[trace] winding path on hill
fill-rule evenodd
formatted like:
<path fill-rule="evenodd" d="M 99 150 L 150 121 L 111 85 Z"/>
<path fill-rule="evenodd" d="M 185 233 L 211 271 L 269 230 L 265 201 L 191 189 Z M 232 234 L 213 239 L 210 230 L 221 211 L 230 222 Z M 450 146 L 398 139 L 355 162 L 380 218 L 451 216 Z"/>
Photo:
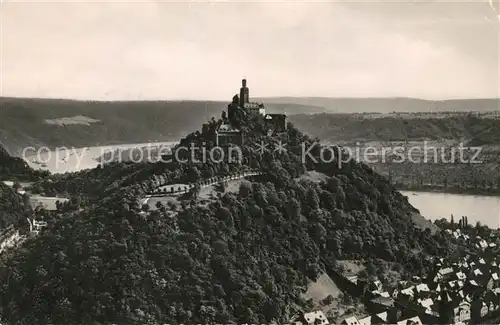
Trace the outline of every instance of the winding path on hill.
<path fill-rule="evenodd" d="M 251 171 L 240 173 L 235 173 L 230 175 L 224 176 L 217 176 L 199 181 L 194 183 L 184 184 L 175 184 L 165 185 L 160 187 L 155 191 L 145 196 L 142 202 L 144 205 L 152 197 L 163 197 L 177 195 L 187 193 L 194 187 L 197 185 L 202 188 L 225 182 L 231 181 L 254 176 L 259 176 L 265 174 L 264 172 L 253 170 L 255 171 Z"/>

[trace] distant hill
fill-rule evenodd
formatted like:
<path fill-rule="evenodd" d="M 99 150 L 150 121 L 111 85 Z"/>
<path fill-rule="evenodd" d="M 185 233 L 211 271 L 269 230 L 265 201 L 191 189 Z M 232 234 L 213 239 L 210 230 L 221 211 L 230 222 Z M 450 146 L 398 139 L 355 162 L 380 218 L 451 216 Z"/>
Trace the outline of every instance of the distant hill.
<path fill-rule="evenodd" d="M 42 146 L 55 147 L 65 146 L 84 147 L 89 146 L 157 141 L 176 141 L 212 117 L 219 118 L 223 110 L 226 110 L 228 102 L 202 101 L 122 101 L 106 102 L 46 99 L 12 98 L 0 98 L 0 141 L 15 155 L 20 155 L 23 147 L 30 146 L 38 147 Z M 310 108 L 297 104 L 277 104 L 268 105 L 267 110 L 272 113 L 287 112 L 308 112 Z"/>
<path fill-rule="evenodd" d="M 318 137 L 326 141 L 381 141 L 432 140 L 446 139 L 463 140 L 476 139 L 477 144 L 485 144 L 500 138 L 500 120 L 479 118 L 465 114 L 443 118 L 404 119 L 395 117 L 365 118 L 358 115 L 342 114 L 299 114 L 290 117 L 290 121 L 303 131 L 313 136 Z"/>
<path fill-rule="evenodd" d="M 370 112 L 389 113 L 394 111 L 399 112 L 426 112 L 431 111 L 435 112 L 458 111 L 494 111 L 500 109 L 500 99 L 460 99 L 436 101 L 411 98 L 339 98 L 317 97 L 264 97 L 255 99 L 270 104 L 290 104 L 301 105 L 311 107 L 322 108 L 323 112 L 340 113 L 355 113 Z M 314 110 L 306 113 L 319 113 Z"/>
<path fill-rule="evenodd" d="M 43 146 L 54 147 L 66 146 L 82 147 L 103 145 L 160 141 L 176 141 L 212 117 L 219 118 L 223 110 L 226 110 L 228 102 L 208 101 L 116 101 L 110 102 L 44 99 L 14 98 L 0 98 L 0 142 L 14 155 L 20 155 L 23 148 L 30 146 L 39 147 Z M 269 113 L 285 113 L 289 115 L 331 112 L 403 112 L 467 110 L 485 111 L 498 109 L 498 100 L 492 99 L 433 101 L 405 98 L 317 98 L 274 97 L 270 98 L 251 98 L 265 103 Z"/>

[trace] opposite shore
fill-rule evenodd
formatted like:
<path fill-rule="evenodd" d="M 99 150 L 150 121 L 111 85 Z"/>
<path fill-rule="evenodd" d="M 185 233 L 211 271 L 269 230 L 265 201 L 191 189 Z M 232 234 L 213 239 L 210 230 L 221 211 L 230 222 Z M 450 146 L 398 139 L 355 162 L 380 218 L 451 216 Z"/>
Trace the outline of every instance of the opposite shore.
<path fill-rule="evenodd" d="M 477 196 L 483 196 L 500 197 L 500 190 L 495 188 L 491 189 L 471 188 L 467 188 L 447 187 L 436 185 L 413 186 L 409 186 L 404 184 L 393 184 L 398 190 L 402 191 L 425 192 L 439 193 L 448 194 L 455 194 Z"/>

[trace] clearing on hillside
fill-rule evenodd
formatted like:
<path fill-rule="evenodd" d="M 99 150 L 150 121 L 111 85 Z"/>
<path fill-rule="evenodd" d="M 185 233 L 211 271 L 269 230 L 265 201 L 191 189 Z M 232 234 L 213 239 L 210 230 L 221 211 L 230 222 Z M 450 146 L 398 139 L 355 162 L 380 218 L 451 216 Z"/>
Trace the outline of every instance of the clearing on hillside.
<path fill-rule="evenodd" d="M 313 282 L 308 286 L 307 291 L 302 295 L 306 300 L 313 299 L 315 304 L 319 304 L 323 300 L 331 294 L 334 298 L 338 298 L 341 291 L 330 277 L 326 273 L 322 273 L 319 277 L 315 282 Z"/>
<path fill-rule="evenodd" d="M 62 126 L 69 125 L 84 125 L 88 126 L 92 123 L 97 123 L 101 121 L 84 116 L 80 115 L 77 116 L 69 117 L 58 118 L 56 119 L 46 119 L 43 121 L 47 124 L 52 125 Z"/>
<path fill-rule="evenodd" d="M 326 181 L 328 178 L 328 176 L 323 173 L 322 173 L 315 171 L 308 171 L 299 177 L 294 180 L 298 180 L 297 181 L 305 179 L 305 180 L 309 180 L 316 183 L 320 183 L 322 181 Z"/>
<path fill-rule="evenodd" d="M 216 197 L 218 192 L 217 187 L 218 189 L 219 184 L 215 184 L 210 186 L 204 187 L 200 190 L 199 197 L 201 199 L 208 199 L 214 197 Z M 244 182 L 248 182 L 248 181 L 242 178 L 241 179 L 233 180 L 226 182 L 225 194 L 226 193 L 236 193 L 239 191 L 240 185 Z"/>

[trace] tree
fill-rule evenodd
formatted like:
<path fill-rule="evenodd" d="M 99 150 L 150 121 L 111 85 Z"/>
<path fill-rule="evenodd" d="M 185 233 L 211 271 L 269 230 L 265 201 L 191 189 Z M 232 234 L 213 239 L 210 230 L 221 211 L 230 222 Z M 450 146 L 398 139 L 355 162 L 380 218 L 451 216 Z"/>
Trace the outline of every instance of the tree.
<path fill-rule="evenodd" d="M 373 262 L 369 261 L 366 264 L 366 272 L 371 276 L 375 275 L 377 271 L 377 269 Z"/>
<path fill-rule="evenodd" d="M 81 204 L 82 204 L 82 200 L 81 196 L 77 195 L 79 196 L 72 197 L 71 199 L 71 203 L 73 206 L 73 207 L 77 209 L 80 208 Z"/>
<path fill-rule="evenodd" d="M 322 301 L 323 305 L 329 305 L 333 303 L 334 299 L 334 298 L 331 294 L 329 295 Z"/>
<path fill-rule="evenodd" d="M 191 187 L 190 193 L 193 199 L 197 199 L 199 197 L 199 193 L 201 189 L 200 185 L 197 182 L 192 189 Z"/>
<path fill-rule="evenodd" d="M 312 188 L 311 187 L 308 191 L 308 203 L 312 210 L 314 210 L 318 208 L 319 206 L 319 197 L 316 191 Z"/>
<path fill-rule="evenodd" d="M 285 323 L 293 311 L 288 306 L 307 309 L 307 302 L 297 298 L 309 281 L 317 277 L 323 262 L 328 270 L 333 270 L 337 260 L 394 260 L 415 273 L 421 272 L 424 266 L 417 264 L 423 255 L 452 255 L 453 249 L 446 238 L 418 230 L 408 218 L 411 208 L 384 178 L 360 164 L 347 164 L 342 168 L 312 163 L 307 166 L 332 178 L 335 186 L 313 182 L 295 182 L 303 171 L 301 144 L 314 141 L 293 128 L 281 136 L 291 148 L 276 161 L 269 155 L 261 157 L 253 156 L 256 166 L 269 173 L 264 182 L 243 182 L 238 193 L 229 193 L 204 205 L 191 198 L 181 200 L 182 208 L 167 213 L 149 212 L 148 218 L 140 211 L 134 186 L 141 182 L 143 191 L 157 187 L 159 183 L 153 175 L 168 172 L 168 184 L 189 183 L 193 167 L 205 173 L 208 168 L 205 164 L 134 164 L 112 165 L 106 170 L 85 171 L 71 176 L 53 176 L 57 181 L 38 186 L 44 191 L 67 190 L 72 196 L 81 191 L 86 204 L 83 210 L 74 213 L 74 217 L 57 221 L 40 241 L 31 241 L 28 249 L 16 251 L 0 270 L 0 310 L 11 324 L 48 323 L 53 320 L 66 324 L 89 323 L 93 320 L 118 320 L 122 323 L 145 324 L 154 319 L 156 324 L 171 323 Z M 245 126 L 250 144 L 262 135 L 250 120 Z M 241 166 L 222 163 L 209 165 L 222 176 L 224 170 L 237 172 Z M 189 134 L 187 143 L 200 145 L 211 135 L 197 133 Z M 84 305 L 69 304 L 71 291 L 86 301 Z M 3 203 L 11 202 L 10 197 L 0 196 L 0 213 Z M 45 268 L 38 272 L 32 266 L 34 260 Z M 209 122 L 202 133 L 213 131 Z M 56 256 L 61 249 L 67 256 L 62 258 Z M 97 279 L 106 276 L 106 286 Z M 249 160 L 241 164 L 242 168 L 251 164 Z"/>
<path fill-rule="evenodd" d="M 367 271 L 365 270 L 361 270 L 358 274 L 359 278 L 365 280 L 369 278 L 369 275 Z"/>
<path fill-rule="evenodd" d="M 343 303 L 346 305 L 352 305 L 354 301 L 351 295 L 347 293 L 344 293 L 343 297 L 342 298 Z"/>
<path fill-rule="evenodd" d="M 141 210 L 147 213 L 148 211 L 149 213 L 150 208 L 148 204 L 143 204 L 141 208 Z"/>
<path fill-rule="evenodd" d="M 225 193 L 226 191 L 226 184 L 225 182 L 221 182 L 217 184 L 216 189 L 217 191 L 221 193 Z"/>
<path fill-rule="evenodd" d="M 30 196 L 26 193 L 24 193 L 22 197 L 23 199 L 23 203 L 25 207 L 26 208 L 30 209 L 31 207 L 31 200 Z"/>
<path fill-rule="evenodd" d="M 13 188 L 16 192 L 20 190 L 22 187 L 20 183 L 21 182 L 15 181 L 13 184 L 12 188 L 13 186 Z"/>
<path fill-rule="evenodd" d="M 239 195 L 243 197 L 247 197 L 248 196 L 252 193 L 252 189 L 250 184 L 247 182 L 242 182 L 240 185 L 239 191 Z"/>

